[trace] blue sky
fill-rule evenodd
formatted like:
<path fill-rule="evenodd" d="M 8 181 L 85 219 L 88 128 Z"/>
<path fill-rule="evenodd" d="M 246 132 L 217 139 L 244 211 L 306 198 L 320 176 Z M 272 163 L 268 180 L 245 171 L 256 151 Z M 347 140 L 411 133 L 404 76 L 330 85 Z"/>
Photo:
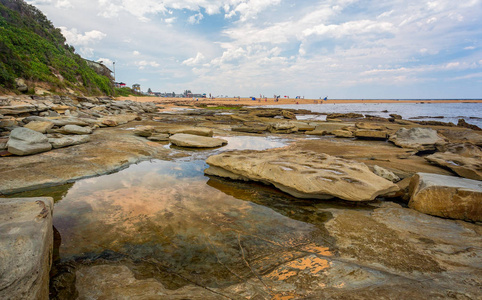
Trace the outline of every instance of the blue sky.
<path fill-rule="evenodd" d="M 115 60 L 116 80 L 130 84 L 139 83 L 145 92 L 149 87 L 154 91 L 179 93 L 187 89 L 200 93 L 233 96 L 279 95 L 338 98 L 482 98 L 482 0 L 388 0 L 368 1 L 346 0 L 297 1 L 273 0 L 143 0 L 33 0 L 27 2 L 36 6 L 64 33 L 68 42 L 85 58 L 103 61 L 110 69 Z"/>

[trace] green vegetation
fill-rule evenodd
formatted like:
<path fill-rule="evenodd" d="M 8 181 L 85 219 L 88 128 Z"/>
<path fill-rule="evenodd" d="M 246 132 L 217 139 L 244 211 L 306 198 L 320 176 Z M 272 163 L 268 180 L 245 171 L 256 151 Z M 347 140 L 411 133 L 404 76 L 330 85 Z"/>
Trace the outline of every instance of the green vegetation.
<path fill-rule="evenodd" d="M 136 94 L 135 93 L 131 88 L 127 87 L 124 87 L 120 88 L 115 88 L 115 96 L 121 96 L 126 97 L 132 95 Z"/>
<path fill-rule="evenodd" d="M 20 77 L 32 82 L 40 82 L 47 83 L 51 88 L 51 92 L 68 88 L 87 94 L 100 94 L 113 95 L 114 91 L 110 78 L 97 73 L 77 54 L 72 46 L 67 45 L 65 39 L 58 28 L 55 28 L 42 12 L 33 6 L 29 5 L 22 0 L 0 0 L 0 89 L 15 89 L 15 79 Z"/>

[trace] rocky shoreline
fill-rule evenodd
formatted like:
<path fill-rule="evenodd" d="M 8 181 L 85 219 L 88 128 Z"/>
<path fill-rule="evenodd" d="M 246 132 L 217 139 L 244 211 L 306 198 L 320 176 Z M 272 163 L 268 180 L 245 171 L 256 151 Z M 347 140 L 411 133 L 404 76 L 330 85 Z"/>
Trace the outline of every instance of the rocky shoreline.
<path fill-rule="evenodd" d="M 279 293 L 265 293 L 255 277 L 249 279 L 249 287 L 236 286 L 212 289 L 221 294 L 236 295 L 235 290 L 245 290 L 261 297 L 271 295 L 300 297 L 313 296 L 337 297 L 362 291 L 359 298 L 364 299 L 376 291 L 389 297 L 413 295 L 416 299 L 425 296 L 447 297 L 453 294 L 460 298 L 475 299 L 480 280 L 482 250 L 480 246 L 482 213 L 482 130 L 463 122 L 457 125 L 438 122 L 416 122 L 402 119 L 398 114 L 386 119 L 356 113 L 328 115 L 326 121 L 299 121 L 296 116 L 308 111 L 233 106 L 208 108 L 217 104 L 183 103 L 184 110 L 165 112 L 156 103 L 117 100 L 103 97 L 32 96 L 0 96 L 0 194 L 5 196 L 38 188 L 59 185 L 85 178 L 115 172 L 138 162 L 151 159 L 172 160 L 189 154 L 173 151 L 168 145 L 200 149 L 223 147 L 228 142 L 222 137 L 237 136 L 271 136 L 288 137 L 295 142 L 283 148 L 260 151 L 249 150 L 225 152 L 209 157 L 206 161 L 210 167 L 204 172 L 210 176 L 250 182 L 255 181 L 271 185 L 298 199 L 341 199 L 348 201 L 378 203 L 375 211 L 328 210 L 334 217 L 325 225 L 331 236 L 336 237 L 338 252 L 329 256 L 311 251 L 311 256 L 304 256 L 310 266 L 316 265 L 321 258 L 333 267 L 330 275 L 307 276 L 307 282 L 299 281 L 301 277 L 287 277 L 265 272 L 271 284 Z M 77 290 L 86 297 L 90 294 L 89 283 L 99 279 L 96 274 L 118 272 L 125 274 L 125 280 L 132 282 L 130 270 L 101 266 L 79 269 L 84 279 L 77 283 Z M 436 285 L 427 287 L 423 284 L 412 286 L 410 282 L 422 282 L 436 273 L 443 287 L 455 281 L 453 290 L 447 289 L 436 292 Z M 353 263 L 372 269 L 370 274 L 340 277 L 342 273 L 353 267 Z M 207 294 L 187 285 L 175 295 Z M 387 272 L 386 283 L 381 283 L 376 272 Z M 325 284 L 330 280 L 344 283 L 345 287 Z M 441 227 L 448 232 L 446 237 L 435 232 Z M 456 239 L 447 237 L 458 232 L 465 232 Z M 11 283 L 1 283 L 0 296 L 4 290 Z M 398 249 L 405 243 L 411 251 Z M 366 283 L 357 287 L 355 283 L 366 279 Z M 293 289 L 281 288 L 289 282 Z M 431 225 L 415 228 L 426 221 Z M 154 287 L 167 294 L 161 285 Z M 421 256 L 409 259 L 414 252 Z M 398 285 L 395 277 L 404 278 Z M 302 274 L 292 268 L 289 273 Z M 399 235 L 392 238 L 380 234 Z M 358 235 L 356 226 L 363 226 Z M 7 246 L 0 251 L 10 252 Z M 377 240 L 369 239 L 374 233 Z"/>

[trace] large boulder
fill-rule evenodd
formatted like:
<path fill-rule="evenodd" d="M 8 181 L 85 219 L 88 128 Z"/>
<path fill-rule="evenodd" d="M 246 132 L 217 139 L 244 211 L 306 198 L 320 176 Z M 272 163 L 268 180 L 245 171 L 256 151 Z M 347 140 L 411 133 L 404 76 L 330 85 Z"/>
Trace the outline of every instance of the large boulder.
<path fill-rule="evenodd" d="M 250 151 L 241 151 L 229 152 L 209 157 L 206 162 L 211 166 L 205 170 L 205 174 L 231 178 L 237 180 L 251 180 L 271 184 L 285 192 L 299 198 L 329 199 L 335 197 L 352 201 L 369 201 L 374 199 L 378 196 L 397 191 L 398 187 L 391 182 L 376 175 L 363 163 L 338 158 L 325 154 L 319 154 L 307 151 L 284 150 Z"/>
<path fill-rule="evenodd" d="M 169 140 L 171 143 L 177 146 L 183 147 L 202 148 L 213 148 L 223 146 L 227 144 L 227 141 L 223 139 L 195 135 L 189 134 L 180 133 L 170 136 Z"/>
<path fill-rule="evenodd" d="M 52 215 L 54 203 L 52 198 L 13 198 L 0 200 L 0 299 L 49 299 L 49 273 L 52 261 L 53 241 L 53 230 Z"/>
<path fill-rule="evenodd" d="M 47 137 L 41 133 L 27 128 L 16 128 L 11 132 L 7 147 L 9 152 L 16 155 L 28 155 L 48 151 L 52 149 L 51 145 L 48 141 Z"/>
<path fill-rule="evenodd" d="M 482 160 L 478 157 L 468 157 L 453 153 L 449 152 L 443 153 L 436 153 L 424 158 L 428 161 L 450 169 L 460 176 L 470 179 L 478 180 L 482 180 Z"/>
<path fill-rule="evenodd" d="M 421 151 L 436 150 L 438 145 L 439 146 L 447 144 L 444 139 L 437 134 L 437 131 L 429 128 L 422 128 L 418 127 L 409 129 L 403 128 L 399 129 L 394 135 L 390 136 L 389 140 L 399 147 L 415 149 Z"/>
<path fill-rule="evenodd" d="M 482 221 L 482 181 L 467 179 L 457 177 L 426 173 L 418 173 L 411 178 L 410 189 L 411 198 L 409 203 L 409 207 L 418 211 L 428 214 L 441 217 L 471 221 Z"/>

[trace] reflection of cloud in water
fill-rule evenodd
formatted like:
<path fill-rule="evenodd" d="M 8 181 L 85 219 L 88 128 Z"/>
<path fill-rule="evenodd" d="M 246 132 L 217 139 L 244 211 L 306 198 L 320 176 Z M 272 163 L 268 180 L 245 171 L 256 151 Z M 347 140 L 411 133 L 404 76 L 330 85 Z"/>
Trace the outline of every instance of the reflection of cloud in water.
<path fill-rule="evenodd" d="M 228 247 L 238 235 L 245 236 L 262 237 L 274 245 L 301 243 L 316 228 L 312 225 L 290 219 L 266 207 L 236 199 L 206 184 L 208 178 L 203 176 L 202 169 L 204 162 L 183 163 L 175 162 L 156 162 L 151 164 L 143 163 L 115 174 L 83 180 L 76 183 L 65 198 L 56 205 L 54 222 L 62 237 L 61 256 L 67 257 L 81 253 L 100 252 L 106 249 L 123 252 L 125 247 L 144 248 L 146 244 L 155 245 L 157 255 L 172 255 L 168 253 L 182 251 L 187 244 L 198 244 L 207 247 L 206 243 L 222 248 Z M 256 242 L 251 247 L 258 247 Z"/>
<path fill-rule="evenodd" d="M 268 149 L 273 148 L 283 147 L 287 145 L 288 141 L 287 139 L 280 139 L 269 137 L 263 137 L 241 136 L 232 136 L 228 137 L 220 137 L 228 141 L 228 144 L 221 149 L 224 150 L 264 150 Z"/>

